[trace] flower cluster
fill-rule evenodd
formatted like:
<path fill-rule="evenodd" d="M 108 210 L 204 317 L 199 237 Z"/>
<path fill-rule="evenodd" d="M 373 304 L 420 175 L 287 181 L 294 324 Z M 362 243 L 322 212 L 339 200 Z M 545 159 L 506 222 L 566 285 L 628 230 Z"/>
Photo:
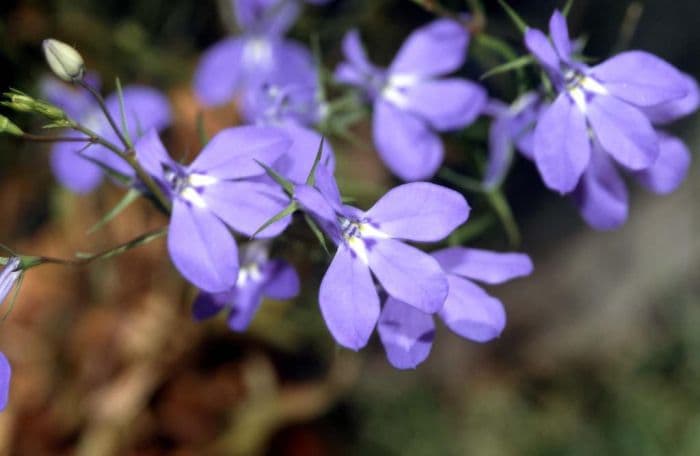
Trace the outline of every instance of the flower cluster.
<path fill-rule="evenodd" d="M 355 351 L 367 345 L 376 329 L 389 362 L 399 369 L 415 368 L 429 356 L 434 337 L 436 317 L 458 336 L 481 343 L 501 335 L 507 321 L 503 304 L 476 283 L 495 285 L 532 273 L 532 260 L 523 253 L 501 253 L 463 246 L 460 230 L 472 211 L 462 192 L 428 180 L 457 173 L 445 164 L 444 132 L 463 130 L 483 115 L 492 119 L 487 139 L 489 154 L 484 171 L 475 178 L 459 175 L 462 188 L 486 197 L 501 216 L 509 211 L 502 189 L 516 148 L 535 164 L 547 188 L 571 196 L 586 221 L 596 229 L 613 229 L 627 218 L 628 196 L 620 168 L 655 193 L 668 193 L 681 185 L 691 157 L 683 142 L 658 128 L 697 109 L 700 98 L 697 82 L 659 58 L 642 51 L 625 52 L 591 67 L 581 56 L 578 44 L 570 39 L 564 15 L 558 11 L 551 17 L 549 35 L 529 27 L 524 31 L 525 46 L 542 69 L 542 86 L 526 87 L 512 104 L 489 98 L 485 88 L 462 75 L 470 40 L 469 15 L 447 14 L 410 33 L 386 69 L 370 62 L 357 30 L 348 31 L 342 42 L 343 58 L 331 75 L 304 45 L 284 37 L 306 3 L 321 5 L 327 0 L 231 0 L 239 33 L 206 49 L 193 76 L 193 90 L 206 107 L 236 101 L 246 125 L 231 126 L 216 133 L 189 164 L 173 159 L 159 137 L 172 121 L 168 97 L 153 88 L 129 85 L 102 99 L 98 75 L 88 70 L 79 52 L 64 43 L 48 39 L 43 46 L 49 66 L 58 78 L 42 79 L 41 88 L 48 103 L 13 90 L 2 104 L 21 112 L 31 111 L 51 121 L 46 127 L 63 128 L 61 137 L 27 134 L 5 117 L 0 117 L 0 131 L 27 140 L 55 140 L 50 161 L 58 182 L 80 194 L 95 189 L 105 176 L 152 201 L 168 218 L 168 227 L 102 253 L 72 261 L 18 256 L 2 259 L 0 302 L 4 301 L 27 269 L 46 263 L 83 264 L 115 255 L 167 233 L 167 251 L 177 271 L 199 291 L 191 312 L 197 321 L 225 311 L 230 329 L 241 332 L 248 327 L 265 298 L 285 300 L 299 295 L 302 284 L 319 282 L 318 303 L 328 329 L 339 345 Z M 390 172 L 404 183 L 389 189 L 367 210 L 346 204 L 336 181 L 336 152 L 325 137 L 346 132 L 347 120 L 362 116 L 370 104 L 372 138 L 378 154 Z M 298 241 L 288 226 L 305 221 L 325 250 L 328 239 L 336 248 L 321 279 L 302 281 L 290 261 L 276 257 L 276 246 Z M 0 352 L 0 409 L 6 405 L 11 368 Z"/>

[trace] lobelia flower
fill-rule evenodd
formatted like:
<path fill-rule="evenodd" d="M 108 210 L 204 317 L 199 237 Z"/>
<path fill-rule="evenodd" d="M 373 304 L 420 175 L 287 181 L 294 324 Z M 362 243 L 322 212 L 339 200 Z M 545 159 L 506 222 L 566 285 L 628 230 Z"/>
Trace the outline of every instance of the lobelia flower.
<path fill-rule="evenodd" d="M 614 169 L 607 156 L 629 171 L 641 171 L 652 167 L 660 154 L 660 140 L 644 110 L 672 104 L 688 95 L 688 82 L 686 77 L 671 65 L 657 57 L 642 51 L 623 52 L 593 67 L 576 60 L 572 53 L 572 46 L 564 16 L 556 10 L 550 20 L 550 40 L 541 31 L 529 28 L 525 33 L 525 43 L 547 74 L 557 93 L 556 100 L 539 115 L 534 138 L 534 159 L 545 184 L 550 188 L 563 194 L 573 192 L 585 171 L 594 166 L 593 172 L 605 180 L 606 169 Z"/>
<path fill-rule="evenodd" d="M 380 156 L 392 173 L 406 181 L 428 179 L 434 175 L 443 161 L 444 151 L 438 132 L 459 129 L 472 123 L 481 112 L 486 102 L 486 91 L 480 86 L 465 79 L 441 77 L 458 69 L 464 62 L 469 39 L 467 31 L 456 21 L 440 19 L 416 30 L 406 40 L 388 69 L 378 68 L 369 61 L 363 48 L 357 30 L 350 31 L 343 40 L 343 49 L 346 62 L 341 63 L 334 74 L 338 81 L 361 88 L 373 104 L 373 138 Z"/>
<path fill-rule="evenodd" d="M 219 105 L 232 101 L 237 95 L 244 95 L 243 101 L 246 102 L 246 92 L 257 89 L 265 84 L 290 82 L 304 80 L 315 73 L 312 56 L 308 49 L 296 42 L 282 37 L 297 18 L 299 11 L 299 2 L 284 0 L 231 0 L 237 23 L 242 32 L 238 35 L 223 40 L 215 44 L 205 51 L 194 74 L 194 89 L 200 100 L 207 106 Z M 252 108 L 243 106 L 244 114 Z"/>
<path fill-rule="evenodd" d="M 401 241 L 431 242 L 441 240 L 467 219 L 469 207 L 463 196 L 455 191 L 431 183 L 419 182 L 402 185 L 391 190 L 366 211 L 342 204 L 337 186 L 330 172 L 321 165 L 317 169 L 315 186 L 299 185 L 295 188 L 295 197 L 303 209 L 317 221 L 321 228 L 337 246 L 337 251 L 320 285 L 319 300 L 322 314 L 331 333 L 340 345 L 355 350 L 362 348 L 367 342 L 377 322 L 380 312 L 380 300 L 371 275 L 373 275 L 388 295 L 426 313 L 435 313 L 441 309 L 448 293 L 448 280 L 435 258 Z"/>
<path fill-rule="evenodd" d="M 269 241 L 253 241 L 244 245 L 239 251 L 240 268 L 235 286 L 225 292 L 216 294 L 201 292 L 193 304 L 193 317 L 199 321 L 212 317 L 224 309 L 229 310 L 228 323 L 230 328 L 235 331 L 242 331 L 246 329 L 252 320 L 264 297 L 281 300 L 292 299 L 298 295 L 300 286 L 298 275 L 292 266 L 282 259 L 269 259 Z"/>
<path fill-rule="evenodd" d="M 22 275 L 21 260 L 19 257 L 12 257 L 7 260 L 7 262 L 0 273 L 0 304 L 2 304 L 20 279 Z"/>
<path fill-rule="evenodd" d="M 9 398 L 9 394 L 12 371 L 11 366 L 7 358 L 4 353 L 0 352 L 0 411 L 3 411 L 7 406 Z"/>
<path fill-rule="evenodd" d="M 542 33 L 531 29 L 526 32 L 526 43 L 543 65 L 559 94 L 553 104 L 542 112 L 535 128 L 533 157 L 546 184 L 551 188 L 567 194 L 573 186 L 573 200 L 585 221 L 594 228 L 601 230 L 616 229 L 626 221 L 628 212 L 628 192 L 617 165 L 632 174 L 635 180 L 654 193 L 663 194 L 673 191 L 683 182 L 690 163 L 690 154 L 682 141 L 654 128 L 654 124 L 664 124 L 695 111 L 698 106 L 698 87 L 693 78 L 680 72 L 659 58 L 641 51 L 624 52 L 592 68 L 573 60 L 565 19 L 558 11 L 550 19 L 550 32 L 554 47 Z M 560 58 L 558 70 L 552 64 Z"/>
<path fill-rule="evenodd" d="M 54 174 L 60 183 L 76 193 L 86 193 L 92 190 L 102 181 L 103 172 L 100 165 L 127 177 L 133 177 L 133 170 L 120 158 L 114 153 L 101 145 L 78 142 L 58 142 L 52 147 L 51 164 Z M 119 139 L 101 110 L 89 93 L 83 89 L 68 85 L 51 78 L 45 78 L 41 84 L 42 92 L 51 102 L 64 110 L 70 118 L 87 127 L 117 146 L 121 146 Z M 127 130 L 134 142 L 144 133 L 153 128 L 160 131 L 169 125 L 171 120 L 171 112 L 168 100 L 161 92 L 149 87 L 137 85 L 123 87 L 124 112 Z M 108 110 L 121 129 L 121 112 L 118 94 L 113 93 L 104 100 Z M 95 88 L 99 88 L 99 79 L 94 75 L 88 74 L 85 81 Z M 83 137 L 82 133 L 72 131 L 68 136 Z"/>
<path fill-rule="evenodd" d="M 506 317 L 502 303 L 473 282 L 474 280 L 488 284 L 500 284 L 517 277 L 521 277 L 531 274 L 533 267 L 530 259 L 526 254 L 510 253 L 500 253 L 477 249 L 457 247 L 451 247 L 432 254 L 446 273 L 449 286 L 449 291 L 444 304 L 438 315 L 448 328 L 460 336 L 476 342 L 486 342 L 500 335 L 505 325 Z M 395 367 L 402 369 L 414 368 L 426 359 L 431 350 L 435 329 L 433 316 L 390 296 L 386 302 L 381 314 L 378 325 L 378 332 L 385 349 L 389 362 Z"/>
<path fill-rule="evenodd" d="M 172 209 L 167 244 L 172 261 L 185 278 L 204 291 L 214 293 L 227 291 L 235 286 L 239 271 L 237 246 L 230 229 L 251 237 L 260 226 L 287 206 L 289 200 L 277 186 L 271 184 L 263 169 L 255 160 L 271 165 L 288 150 L 290 142 L 284 133 L 271 128 L 246 126 L 224 129 L 212 138 L 197 157 L 187 167 L 169 157 L 156 132 L 152 130 L 139 140 L 135 147 L 138 160 L 147 172 L 158 181 L 172 200 Z M 287 227 L 289 217 L 270 225 L 258 237 L 276 236 Z"/>

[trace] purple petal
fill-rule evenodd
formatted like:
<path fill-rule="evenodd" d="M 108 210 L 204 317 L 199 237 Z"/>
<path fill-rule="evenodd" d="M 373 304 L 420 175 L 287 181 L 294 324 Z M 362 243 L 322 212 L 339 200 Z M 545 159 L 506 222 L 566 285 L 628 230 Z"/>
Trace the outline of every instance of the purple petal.
<path fill-rule="evenodd" d="M 378 332 L 390 363 L 395 367 L 401 369 L 414 369 L 427 358 L 430 352 L 434 338 L 435 328 L 432 316 L 422 312 L 402 302 L 389 297 L 384 306 L 378 324 Z"/>
<path fill-rule="evenodd" d="M 303 184 L 295 187 L 295 198 L 302 207 L 304 211 L 308 213 L 326 226 L 333 226 L 337 225 L 337 218 L 336 211 L 324 196 L 316 188 Z"/>
<path fill-rule="evenodd" d="M 667 194 L 676 190 L 681 184 L 685 178 L 691 162 L 691 156 L 689 151 L 685 144 L 678 138 L 663 133 L 659 133 L 659 139 L 660 151 L 659 156 L 652 166 L 642 171 L 635 173 L 636 179 L 644 186 L 651 191 L 658 194 Z"/>
<path fill-rule="evenodd" d="M 322 314 L 330 331 L 337 342 L 344 347 L 354 350 L 358 350 L 366 345 L 379 317 L 380 310 L 379 299 L 368 267 L 357 258 L 345 245 L 340 244 L 332 262 L 323 278 L 319 293 L 319 300 Z"/>
<path fill-rule="evenodd" d="M 506 318 L 503 306 L 499 300 L 489 295 L 482 289 L 470 281 L 456 276 L 448 275 L 449 293 L 442 309 L 439 314 L 442 319 L 451 330 L 462 337 L 478 342 L 486 342 L 500 335 L 505 326 Z"/>
<path fill-rule="evenodd" d="M 394 188 L 384 195 L 365 215 L 370 222 L 377 225 L 378 229 L 394 238 L 428 242 L 440 241 L 467 220 L 470 209 L 464 197 L 458 192 L 435 184 L 424 182 L 417 182 L 402 185 Z"/>
<path fill-rule="evenodd" d="M 196 286 L 205 291 L 214 293 L 228 290 L 235 285 L 238 273 L 238 259 L 237 248 L 234 238 L 224 224 L 214 215 L 207 210 L 190 206 L 186 203 L 177 199 L 173 203 L 171 219 L 168 235 L 168 249 L 173 263 L 184 277 Z"/>
<path fill-rule="evenodd" d="M 88 111 L 94 108 L 95 102 L 89 92 L 80 87 L 68 84 L 54 77 L 47 76 L 40 79 L 40 91 L 42 95 L 46 100 L 62 109 L 71 119 L 80 119 Z"/>
<path fill-rule="evenodd" d="M 426 77 L 442 75 L 455 71 L 462 65 L 465 59 L 469 39 L 469 35 L 463 26 L 454 20 L 444 19 L 439 19 L 414 31 L 404 42 L 389 69 L 390 74 L 408 74 Z"/>
<path fill-rule="evenodd" d="M 656 124 L 666 124 L 695 112 L 700 104 L 700 89 L 696 80 L 690 75 L 684 74 L 685 87 L 687 92 L 686 96 L 677 100 L 649 107 L 644 108 L 643 111 L 652 122 Z"/>
<path fill-rule="evenodd" d="M 569 61 L 572 51 L 572 47 L 565 16 L 560 11 L 556 10 L 550 18 L 549 27 L 551 38 L 559 58 L 564 61 Z"/>
<path fill-rule="evenodd" d="M 281 260 L 272 260 L 265 265 L 263 274 L 268 275 L 263 291 L 264 295 L 277 300 L 287 300 L 292 299 L 299 294 L 300 286 L 300 281 L 295 268 L 285 261 Z"/>
<path fill-rule="evenodd" d="M 238 24 L 242 30 L 255 32 L 268 35 L 283 35 L 293 24 L 296 20 L 300 12 L 300 6 L 298 2 L 294 1 L 284 1 L 280 3 L 279 0 L 233 0 L 234 11 Z"/>
<path fill-rule="evenodd" d="M 658 57 L 643 51 L 628 51 L 617 55 L 592 68 L 591 73 L 595 79 L 601 82 L 611 95 L 638 106 L 643 107 L 653 106 L 682 98 L 687 94 L 687 86 L 683 74 L 674 67 Z"/>
<path fill-rule="evenodd" d="M 288 151 L 291 141 L 285 133 L 279 129 L 272 127 L 250 126 L 242 126 L 222 130 L 214 136 L 188 168 L 194 172 L 200 172 L 221 179 L 236 179 L 262 175 L 266 172 L 255 160 L 271 165 L 281 156 Z"/>
<path fill-rule="evenodd" d="M 484 108 L 487 99 L 485 90 L 479 85 L 463 79 L 451 78 L 446 79 L 422 81 L 407 88 L 405 92 L 405 109 L 426 120 L 434 129 L 441 131 L 462 128 L 472 123 Z"/>
<path fill-rule="evenodd" d="M 401 110 L 389 103 L 380 99 L 375 104 L 373 124 L 373 134 L 375 143 L 379 153 L 384 162 L 393 173 L 404 181 L 412 181 L 429 179 L 435 174 L 443 161 L 444 152 L 441 140 L 421 119 L 407 112 Z"/>
<path fill-rule="evenodd" d="M 102 180 L 103 174 L 102 170 L 96 165 L 82 157 L 78 154 L 84 149 L 85 144 L 77 142 L 60 142 L 53 145 L 51 155 L 51 166 L 54 174 L 59 182 L 64 186 L 77 193 L 82 194 L 89 192 L 99 185 Z"/>
<path fill-rule="evenodd" d="M 262 302 L 262 295 L 263 287 L 261 282 L 250 279 L 247 283 L 236 287 L 227 299 L 227 305 L 231 309 L 227 320 L 230 328 L 235 331 L 241 332 L 247 329 L 260 306 Z"/>
<path fill-rule="evenodd" d="M 11 365 L 5 355 L 0 351 L 0 411 L 3 411 L 7 406 L 9 399 L 10 385 L 12 373 Z"/>
<path fill-rule="evenodd" d="M 175 163 L 170 157 L 160 139 L 159 135 L 155 129 L 151 129 L 137 141 L 134 147 L 137 160 L 147 173 L 158 178 L 162 178 L 163 172 L 163 165 Z"/>
<path fill-rule="evenodd" d="M 647 118 L 637 109 L 630 105 L 611 96 L 595 96 L 588 106 L 588 118 L 590 125 L 603 149 L 622 165 L 631 170 L 639 170 L 647 168 L 652 165 L 659 155 L 659 147 L 657 135 Z"/>
<path fill-rule="evenodd" d="M 528 28 L 525 33 L 524 36 L 526 46 L 542 66 L 552 75 L 559 74 L 560 70 L 559 65 L 560 60 L 558 55 L 548 38 L 542 31 L 536 29 Z"/>
<path fill-rule="evenodd" d="M 473 248 L 451 247 L 431 253 L 433 257 L 437 260 L 445 272 L 491 284 L 498 284 L 506 282 L 514 278 L 530 275 L 534 267 L 528 255 L 517 253 L 502 253 Z"/>
<path fill-rule="evenodd" d="M 534 157 L 540 173 L 547 187 L 564 194 L 573 190 L 589 162 L 590 154 L 590 144 L 585 117 L 565 92 L 561 93 L 550 107 L 544 110 L 537 123 L 534 135 Z"/>
<path fill-rule="evenodd" d="M 389 295 L 427 313 L 434 313 L 442 307 L 448 290 L 445 275 L 436 260 L 420 250 L 396 240 L 390 239 L 385 239 L 377 241 L 369 247 L 369 264 L 372 271 Z"/>
<path fill-rule="evenodd" d="M 513 150 L 513 141 L 511 137 L 510 119 L 506 117 L 499 117 L 492 122 L 489 131 L 489 148 L 488 161 L 484 175 L 483 182 L 485 187 L 490 188 L 498 186 L 503 180 L 512 160 Z"/>
<path fill-rule="evenodd" d="M 200 292 L 192 305 L 192 312 L 193 318 L 197 321 L 201 321 L 215 316 L 225 306 L 216 298 L 222 294 L 215 294 L 204 292 Z"/>
<path fill-rule="evenodd" d="M 308 128 L 290 123 L 278 127 L 282 129 L 292 142 L 291 146 L 287 153 L 277 162 L 276 168 L 289 180 L 296 183 L 304 183 L 313 166 L 322 138 L 320 134 L 313 130 Z M 327 169 L 332 173 L 335 166 L 335 161 L 333 149 L 328 140 L 324 140 L 320 163 L 324 163 Z"/>
<path fill-rule="evenodd" d="M 197 96 L 207 106 L 221 105 L 232 100 L 243 76 L 243 71 L 241 64 L 244 42 L 241 38 L 229 38 L 215 44 L 206 50 L 202 56 L 194 74 L 194 88 Z"/>
<path fill-rule="evenodd" d="M 612 230 L 618 228 L 626 221 L 628 212 L 628 196 L 626 186 L 612 162 L 604 152 L 595 146 L 592 154 L 590 166 L 584 174 L 574 194 L 574 200 L 584 220 L 592 227 L 599 230 Z"/>
<path fill-rule="evenodd" d="M 21 259 L 18 257 L 10 257 L 0 272 L 0 305 L 3 303 L 22 275 L 21 264 Z"/>
<path fill-rule="evenodd" d="M 346 60 L 339 65 L 335 73 L 335 79 L 342 83 L 358 86 L 363 86 L 368 75 L 375 71 L 375 68 L 369 60 L 362 44 L 358 30 L 354 29 L 346 33 L 343 39 L 342 44 L 343 53 Z"/>
<path fill-rule="evenodd" d="M 267 183 L 246 181 L 222 181 L 204 188 L 202 196 L 208 207 L 216 216 L 237 232 L 251 236 L 269 220 L 286 208 L 289 203 L 289 199 L 280 188 Z M 259 238 L 273 237 L 281 233 L 287 227 L 291 220 L 291 215 L 274 223 L 255 236 Z"/>
<path fill-rule="evenodd" d="M 168 99 L 162 92 L 146 86 L 131 85 L 123 88 L 122 93 L 127 130 L 134 141 L 151 129 L 162 130 L 171 123 L 171 109 Z M 106 107 L 121 128 L 121 110 L 118 93 L 113 93 L 106 100 Z M 115 141 L 119 138 L 114 137 Z"/>

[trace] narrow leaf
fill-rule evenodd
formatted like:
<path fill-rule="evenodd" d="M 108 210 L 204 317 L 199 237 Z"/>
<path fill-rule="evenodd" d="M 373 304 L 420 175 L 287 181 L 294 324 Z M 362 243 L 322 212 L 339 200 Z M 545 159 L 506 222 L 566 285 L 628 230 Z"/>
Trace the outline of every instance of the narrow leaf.
<path fill-rule="evenodd" d="M 511 8 L 505 0 L 498 0 L 499 3 L 514 24 L 518 29 L 519 31 L 523 33 L 527 30 L 528 26 L 524 20 L 519 16 L 515 10 Z"/>
<path fill-rule="evenodd" d="M 115 81 L 119 103 L 121 122 L 122 131 L 127 142 L 129 148 L 133 147 L 133 143 L 130 134 L 128 130 L 124 103 L 122 86 L 119 78 L 117 77 Z"/>
<path fill-rule="evenodd" d="M 311 169 L 309 174 L 306 180 L 306 184 L 310 186 L 314 186 L 315 184 L 316 178 L 315 174 L 322 155 L 325 139 L 322 135 L 320 144 Z"/>
<path fill-rule="evenodd" d="M 130 189 L 118 203 L 94 225 L 88 230 L 87 234 L 92 234 L 101 228 L 116 217 L 118 215 L 141 196 L 141 192 L 135 189 Z"/>
<path fill-rule="evenodd" d="M 266 172 L 275 182 L 279 184 L 290 197 L 293 197 L 294 191 L 294 187 L 293 183 L 288 180 L 278 173 L 273 169 L 264 163 L 257 160 L 255 160 Z"/>
<path fill-rule="evenodd" d="M 488 71 L 482 75 L 479 79 L 483 80 L 493 76 L 521 69 L 535 62 L 534 57 L 530 55 L 524 55 L 516 59 L 497 66 Z"/>
<path fill-rule="evenodd" d="M 258 234 L 274 223 L 294 213 L 298 208 L 296 201 L 292 201 L 286 208 L 274 216 L 266 222 L 259 228 L 255 231 L 251 237 L 251 239 L 255 238 Z"/>
<path fill-rule="evenodd" d="M 327 246 L 325 236 L 321 230 L 318 226 L 308 214 L 304 213 L 304 217 L 309 227 L 321 245 L 323 249 L 329 257 L 331 256 L 330 252 Z"/>

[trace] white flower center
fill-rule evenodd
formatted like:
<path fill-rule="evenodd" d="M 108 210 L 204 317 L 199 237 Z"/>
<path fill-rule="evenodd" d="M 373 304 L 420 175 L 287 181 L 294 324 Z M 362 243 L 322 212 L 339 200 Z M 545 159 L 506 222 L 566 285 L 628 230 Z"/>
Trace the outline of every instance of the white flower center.
<path fill-rule="evenodd" d="M 408 98 L 406 94 L 406 90 L 417 84 L 420 80 L 419 76 L 410 74 L 395 74 L 390 76 L 381 92 L 382 97 L 396 106 L 400 108 L 405 108 L 408 104 Z"/>
<path fill-rule="evenodd" d="M 390 236 L 381 231 L 370 223 L 357 220 L 352 220 L 345 218 L 340 218 L 340 225 L 343 237 L 346 243 L 350 248 L 365 264 L 369 264 L 368 255 L 368 249 L 371 245 L 373 241 L 390 238 Z"/>

